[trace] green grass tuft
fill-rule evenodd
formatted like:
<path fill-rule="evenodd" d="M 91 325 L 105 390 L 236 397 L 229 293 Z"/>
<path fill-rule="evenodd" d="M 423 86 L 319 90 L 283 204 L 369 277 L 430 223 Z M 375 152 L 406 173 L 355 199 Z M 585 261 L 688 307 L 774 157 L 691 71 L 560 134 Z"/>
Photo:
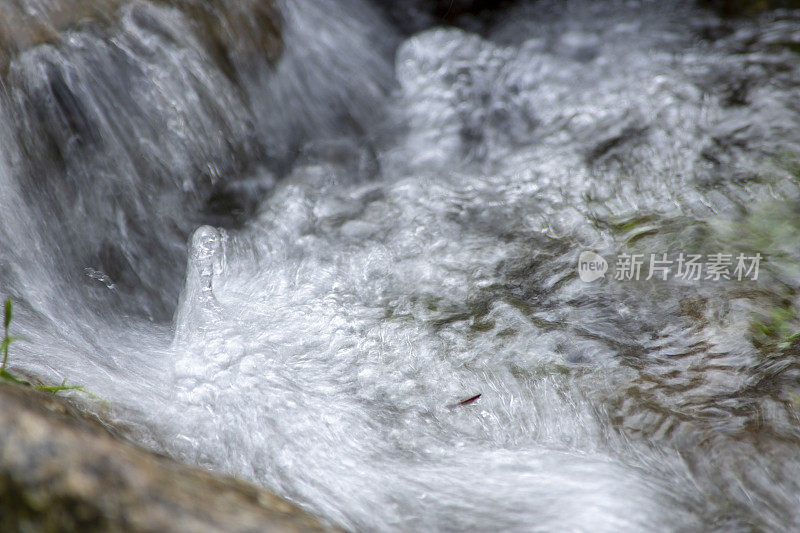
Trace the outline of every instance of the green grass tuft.
<path fill-rule="evenodd" d="M 49 385 L 41 384 L 35 385 L 8 372 L 7 367 L 9 355 L 9 348 L 12 342 L 22 340 L 21 338 L 9 335 L 9 331 L 13 315 L 13 306 L 11 298 L 5 300 L 4 309 L 4 321 L 3 319 L 4 331 L 2 341 L 0 341 L 0 351 L 2 351 L 2 364 L 0 364 L 0 381 L 4 381 L 20 385 L 32 387 L 38 390 L 50 392 L 54 395 L 60 391 L 76 390 L 96 398 L 97 396 L 89 392 L 79 385 L 68 385 L 65 378 L 60 385 Z"/>

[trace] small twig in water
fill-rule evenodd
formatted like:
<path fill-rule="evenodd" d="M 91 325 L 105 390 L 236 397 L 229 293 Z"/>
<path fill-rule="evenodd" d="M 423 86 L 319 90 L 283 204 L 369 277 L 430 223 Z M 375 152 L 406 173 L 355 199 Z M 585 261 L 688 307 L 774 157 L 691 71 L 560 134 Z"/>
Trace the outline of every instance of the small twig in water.
<path fill-rule="evenodd" d="M 478 400 L 482 395 L 482 393 L 478 393 L 478 394 L 466 399 L 453 404 L 448 405 L 447 407 L 452 409 L 458 407 L 468 405 Z"/>

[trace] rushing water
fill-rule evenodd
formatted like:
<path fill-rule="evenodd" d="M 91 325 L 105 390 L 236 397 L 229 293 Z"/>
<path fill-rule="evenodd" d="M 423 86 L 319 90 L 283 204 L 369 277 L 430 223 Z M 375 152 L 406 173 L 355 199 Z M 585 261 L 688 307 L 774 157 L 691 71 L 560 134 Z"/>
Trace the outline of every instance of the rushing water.
<path fill-rule="evenodd" d="M 685 2 L 526 2 L 494 16 L 481 34 L 435 27 L 402 39 L 377 9 L 357 1 L 286 1 L 280 5 L 280 54 L 268 58 L 257 27 L 241 27 L 225 61 L 211 58 L 190 14 L 167 5 L 122 4 L 110 22 L 84 25 L 14 54 L 6 71 L 0 111 L 0 282 L 17 304 L 14 331 L 29 340 L 12 348 L 12 368 L 49 382 L 78 382 L 108 401 L 88 403 L 140 442 L 186 461 L 255 481 L 342 527 L 358 530 L 779 530 L 800 527 L 800 345 L 796 342 L 800 251 L 800 13 L 773 11 L 746 21 L 722 20 Z M 615 259 L 621 254 L 763 254 L 758 279 L 705 280 L 647 278 L 647 260 L 640 281 L 614 279 Z M 578 256 L 590 249 L 610 262 L 606 277 L 587 284 L 577 276 Z"/>

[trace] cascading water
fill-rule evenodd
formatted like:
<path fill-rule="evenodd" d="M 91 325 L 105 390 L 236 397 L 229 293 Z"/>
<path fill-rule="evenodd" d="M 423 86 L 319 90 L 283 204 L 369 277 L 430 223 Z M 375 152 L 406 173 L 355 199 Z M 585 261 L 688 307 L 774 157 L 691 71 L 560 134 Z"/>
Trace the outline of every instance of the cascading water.
<path fill-rule="evenodd" d="M 12 368 L 50 382 L 68 378 L 108 400 L 104 415 L 141 443 L 195 464 L 255 481 L 339 526 L 355 530 L 786 530 L 800 525 L 800 386 L 797 360 L 798 228 L 800 140 L 800 13 L 774 10 L 749 21 L 730 21 L 683 2 L 524 2 L 496 14 L 483 35 L 457 29 L 432 28 L 403 40 L 385 21 L 383 11 L 358 1 L 287 1 L 279 4 L 281 44 L 237 23 L 218 33 L 229 55 L 208 44 L 194 3 L 122 3 L 105 22 L 70 29 L 53 42 L 29 46 L 9 59 L 0 108 L 0 283 L 17 304 L 16 331 L 30 341 L 16 346 Z M 763 254 L 758 280 L 668 279 L 615 280 L 612 274 L 588 284 L 575 271 L 579 255 L 589 249 L 610 260 L 623 253 Z M 258 3 L 220 4 L 211 21 L 261 20 L 247 15 Z"/>

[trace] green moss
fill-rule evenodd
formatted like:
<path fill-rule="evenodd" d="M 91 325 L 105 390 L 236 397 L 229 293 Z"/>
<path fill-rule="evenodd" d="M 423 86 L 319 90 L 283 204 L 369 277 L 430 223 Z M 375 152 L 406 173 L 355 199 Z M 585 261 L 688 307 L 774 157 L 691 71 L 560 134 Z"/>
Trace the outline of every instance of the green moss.
<path fill-rule="evenodd" d="M 491 320 L 474 320 L 472 324 L 470 325 L 470 329 L 476 332 L 484 332 L 491 331 L 495 326 L 495 321 Z"/>
<path fill-rule="evenodd" d="M 780 170 L 786 171 L 793 177 L 800 180 L 800 152 L 786 149 L 782 151 L 773 159 L 772 163 Z M 800 53 L 800 43 L 791 43 L 790 47 L 793 52 Z"/>
<path fill-rule="evenodd" d="M 648 213 L 638 213 L 628 216 L 615 216 L 602 220 L 595 220 L 595 224 L 601 229 L 609 230 L 622 245 L 627 248 L 627 253 L 650 253 L 656 251 L 668 251 L 672 249 L 697 253 L 712 249 L 713 238 L 711 229 L 706 221 L 682 215 L 652 212 Z"/>
<path fill-rule="evenodd" d="M 756 203 L 741 220 L 734 221 L 726 220 L 716 220 L 711 223 L 720 237 L 721 242 L 725 243 L 729 248 L 748 253 L 760 252 L 764 258 L 763 262 L 777 277 L 790 279 L 800 275 L 798 264 L 798 250 L 800 250 L 800 203 L 796 200 L 772 200 Z"/>
<path fill-rule="evenodd" d="M 797 310 L 792 306 L 787 304 L 768 311 L 767 313 L 755 316 L 751 324 L 750 331 L 753 344 L 763 352 L 770 353 L 788 348 L 798 335 L 799 328 Z"/>

